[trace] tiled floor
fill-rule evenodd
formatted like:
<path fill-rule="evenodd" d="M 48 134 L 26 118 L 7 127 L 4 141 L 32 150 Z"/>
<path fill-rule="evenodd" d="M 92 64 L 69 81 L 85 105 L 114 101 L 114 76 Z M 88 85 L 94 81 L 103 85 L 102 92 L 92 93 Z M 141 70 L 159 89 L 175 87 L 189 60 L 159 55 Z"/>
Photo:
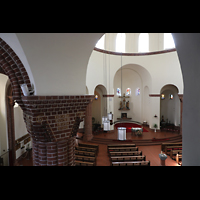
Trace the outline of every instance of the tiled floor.
<path fill-rule="evenodd" d="M 150 160 L 150 166 L 160 166 L 160 161 L 159 154 L 161 151 L 161 145 L 156 145 L 152 146 L 139 146 L 138 149 L 142 151 L 142 155 L 146 155 L 146 160 Z M 109 157 L 107 151 L 107 145 L 102 144 L 98 144 L 99 146 L 99 152 L 97 156 L 96 165 L 99 166 L 110 166 L 110 162 Z M 168 156 L 168 157 L 165 162 L 165 166 L 178 166 L 177 163 Z M 92 144 L 96 144 L 94 143 L 89 143 Z M 80 142 L 82 142 L 81 140 Z"/>
<path fill-rule="evenodd" d="M 153 145 L 151 146 L 138 146 L 139 150 L 143 151 L 142 152 L 142 155 L 146 155 L 146 160 L 150 160 L 150 166 L 160 166 L 160 161 L 159 154 L 161 151 L 161 145 Z M 97 156 L 96 165 L 99 166 L 110 166 L 110 162 L 109 157 L 107 151 L 107 145 L 105 144 L 98 144 L 99 146 L 99 152 Z M 154 133 L 154 132 L 149 130 L 149 132 L 147 132 L 143 133 L 143 137 L 142 138 L 147 139 L 149 139 L 153 137 L 160 138 L 164 138 L 176 135 L 178 133 L 162 132 L 158 132 Z M 116 132 L 111 132 L 109 133 L 101 133 L 98 135 L 97 135 L 93 137 L 104 138 L 110 138 L 117 139 Z M 26 166 L 32 166 L 33 162 L 32 163 L 32 158 L 29 160 L 27 160 L 26 158 L 19 161 L 19 165 Z M 178 166 L 177 163 L 168 156 L 168 157 L 165 162 L 165 165 L 168 166 Z M 128 138 L 132 139 L 134 137 L 134 139 L 140 139 L 140 138 L 135 136 L 131 135 L 131 133 L 127 133 L 127 138 L 130 139 Z M 86 143 L 81 140 L 77 140 L 77 142 L 84 143 Z M 87 142 L 87 143 L 94 144 L 96 143 Z"/>

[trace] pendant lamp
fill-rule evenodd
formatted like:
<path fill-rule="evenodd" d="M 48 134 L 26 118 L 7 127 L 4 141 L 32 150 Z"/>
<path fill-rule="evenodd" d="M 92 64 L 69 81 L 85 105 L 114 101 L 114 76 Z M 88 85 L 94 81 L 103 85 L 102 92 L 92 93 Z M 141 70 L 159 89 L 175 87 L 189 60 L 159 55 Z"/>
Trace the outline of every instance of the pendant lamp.
<path fill-rule="evenodd" d="M 126 140 L 126 128 L 124 127 L 118 127 L 118 140 Z M 121 90 L 123 90 L 122 87 L 122 53 L 121 56 Z"/>

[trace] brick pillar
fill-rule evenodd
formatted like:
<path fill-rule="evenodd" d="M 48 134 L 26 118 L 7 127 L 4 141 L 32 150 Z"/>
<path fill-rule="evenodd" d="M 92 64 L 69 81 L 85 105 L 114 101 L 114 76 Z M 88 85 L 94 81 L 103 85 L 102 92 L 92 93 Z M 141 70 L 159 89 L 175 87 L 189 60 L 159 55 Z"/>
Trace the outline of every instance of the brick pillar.
<path fill-rule="evenodd" d="M 23 112 L 27 130 L 32 138 L 33 148 L 33 166 L 75 166 L 75 139 L 80 122 L 85 116 L 86 109 L 88 104 L 91 104 L 91 99 L 93 99 L 94 95 L 72 95 L 68 96 L 23 96 L 22 99 L 25 107 Z M 92 125 L 92 117 L 91 122 L 90 128 Z"/>
<path fill-rule="evenodd" d="M 84 123 L 85 129 L 83 139 L 83 141 L 89 141 L 93 138 L 92 131 L 92 102 L 90 102 L 87 106 L 86 110 Z"/>

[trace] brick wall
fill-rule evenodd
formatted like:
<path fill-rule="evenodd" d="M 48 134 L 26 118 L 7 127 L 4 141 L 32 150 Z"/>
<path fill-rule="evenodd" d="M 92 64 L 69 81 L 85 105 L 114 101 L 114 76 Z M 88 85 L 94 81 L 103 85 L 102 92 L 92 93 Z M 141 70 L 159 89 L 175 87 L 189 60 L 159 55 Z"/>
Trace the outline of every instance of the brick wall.
<path fill-rule="evenodd" d="M 23 104 L 21 100 L 21 96 L 23 96 L 20 85 L 26 83 L 29 89 L 31 89 L 31 85 L 29 77 L 27 72 L 23 64 L 10 46 L 1 38 L 0 39 L 0 73 L 2 73 L 8 76 L 10 80 L 12 86 L 13 92 L 13 99 L 17 101 L 17 102 L 21 107 L 23 110 Z"/>
<path fill-rule="evenodd" d="M 80 122 L 85 116 L 86 108 L 89 103 L 94 99 L 94 95 L 78 95 L 76 96 L 23 96 L 22 99 L 24 106 L 24 120 L 25 120 L 27 129 L 32 138 L 33 144 L 33 164 L 37 166 L 40 165 L 42 166 L 47 165 L 68 165 L 73 166 L 75 158 L 75 137 L 76 133 L 73 132 L 75 123 L 78 127 Z M 77 118 L 78 120 L 79 123 L 77 123 Z"/>
<path fill-rule="evenodd" d="M 58 96 L 23 96 L 23 94 L 20 85 L 26 83 L 30 91 L 31 87 L 31 83 L 27 72 L 23 64 L 10 46 L 0 37 L 0 72 L 8 76 L 11 83 L 13 94 L 13 100 L 16 100 L 22 109 L 23 110 L 24 118 L 28 132 L 32 138 L 33 144 L 33 165 L 69 165 L 74 166 L 75 136 L 80 122 L 85 116 L 86 107 L 94 97 L 93 95 Z M 12 135 L 8 140 L 12 140 L 16 136 Z M 15 149 L 14 145 L 11 149 Z"/>

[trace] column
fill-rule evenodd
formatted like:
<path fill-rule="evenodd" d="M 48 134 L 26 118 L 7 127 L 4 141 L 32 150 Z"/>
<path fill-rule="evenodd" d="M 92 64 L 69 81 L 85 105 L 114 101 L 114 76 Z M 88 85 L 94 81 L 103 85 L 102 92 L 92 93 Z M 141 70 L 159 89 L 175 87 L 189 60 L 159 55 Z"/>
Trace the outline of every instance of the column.
<path fill-rule="evenodd" d="M 183 95 L 181 94 L 177 95 L 179 96 L 180 102 L 180 133 L 182 136 L 182 118 L 183 104 Z"/>
<path fill-rule="evenodd" d="M 85 129 L 83 139 L 83 141 L 89 141 L 93 138 L 92 131 L 92 101 L 91 101 L 86 108 L 85 119 L 84 123 Z"/>

